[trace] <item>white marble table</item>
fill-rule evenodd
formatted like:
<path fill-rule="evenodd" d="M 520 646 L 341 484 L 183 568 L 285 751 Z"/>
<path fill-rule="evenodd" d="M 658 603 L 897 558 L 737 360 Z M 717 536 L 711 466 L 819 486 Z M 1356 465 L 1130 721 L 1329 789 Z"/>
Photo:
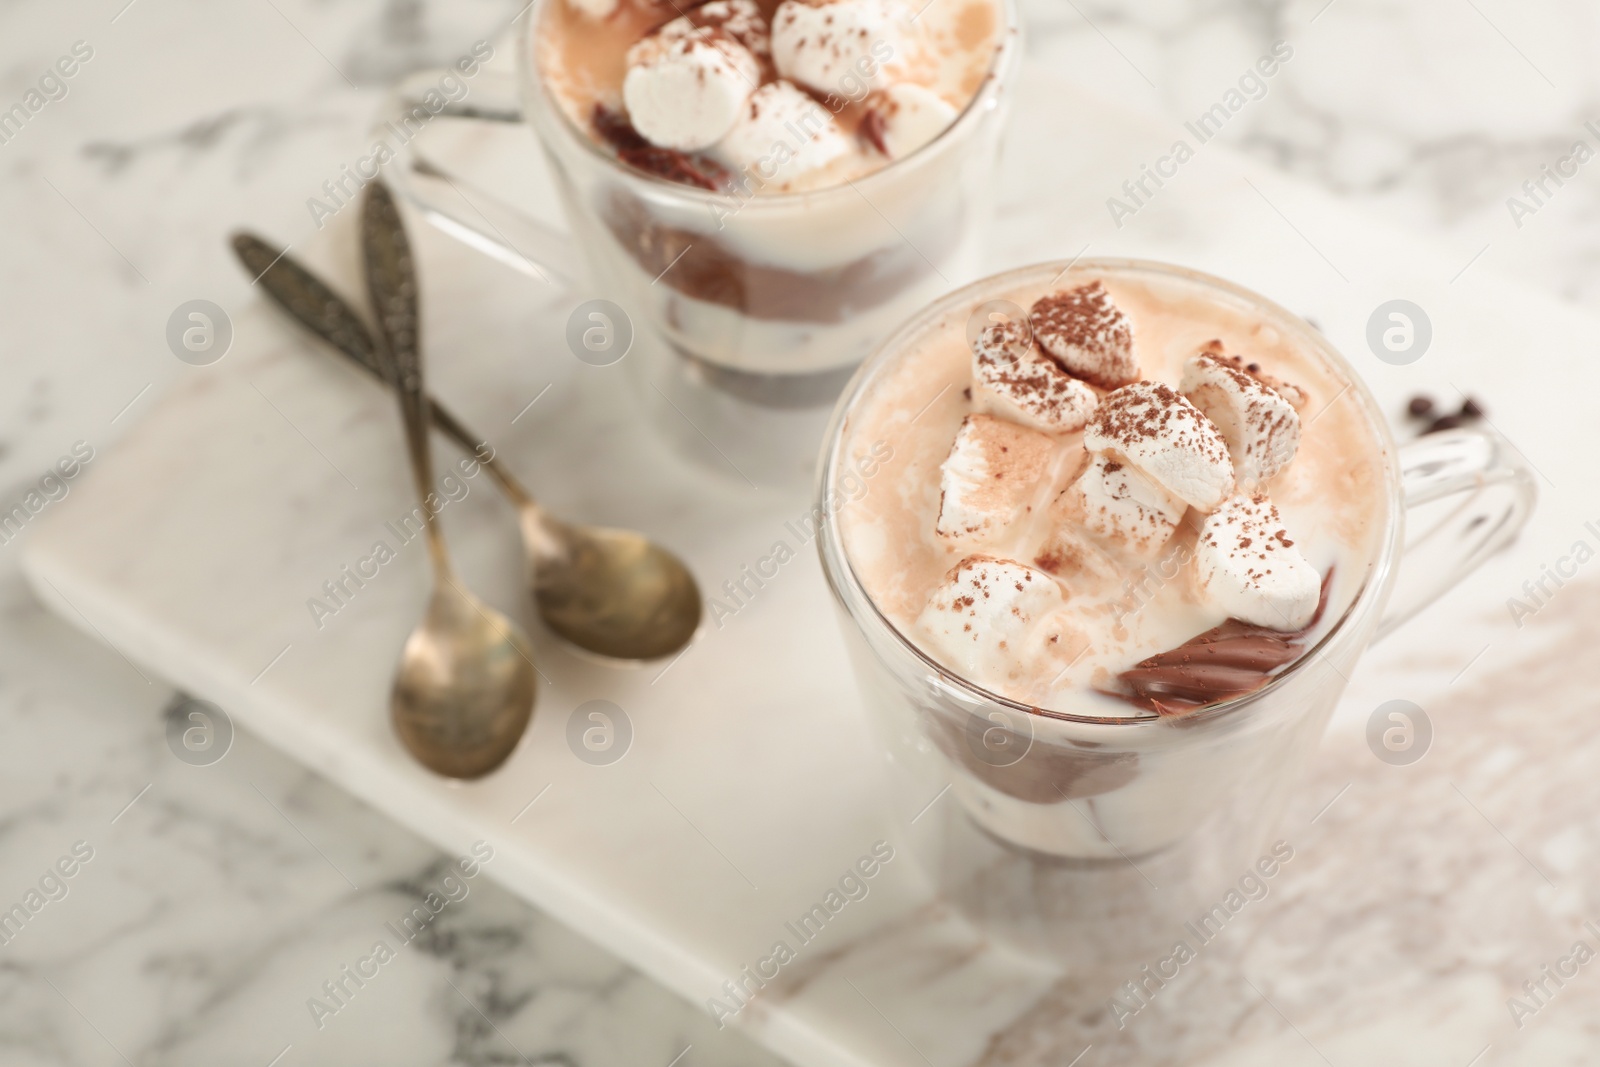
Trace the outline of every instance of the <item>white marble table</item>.
<path fill-rule="evenodd" d="M 9 1063 L 271 1061 L 273 1021 L 303 1009 L 304 987 L 328 956 L 439 877 L 441 857 L 245 736 L 226 762 L 198 776 L 166 753 L 158 715 L 169 694 L 111 653 L 43 614 L 16 579 L 14 544 L 4 553 L 6 790 L 0 860 L 16 897 L 71 840 L 106 842 L 72 893 L 0 953 L 0 1037 Z M 93 40 L 96 61 L 0 155 L 4 192 L 8 429 L 0 479 L 18 495 L 78 439 L 109 445 L 179 370 L 159 337 L 172 306 L 195 295 L 241 304 L 242 287 L 223 255 L 220 234 L 241 220 L 289 237 L 309 229 L 302 202 L 357 140 L 384 79 L 452 52 L 514 10 L 507 5 L 397 5 L 377 15 L 353 4 L 214 11 L 199 3 L 143 0 L 120 15 L 17 4 L 7 11 L 10 95 L 75 39 Z M 1503 1012 L 1502 996 L 1566 949 L 1552 929 L 1494 914 L 1500 890 L 1539 902 L 1542 915 L 1575 916 L 1594 905 L 1570 888 L 1593 870 L 1594 840 L 1574 818 L 1594 811 L 1574 724 L 1587 694 L 1569 684 L 1512 751 L 1439 750 L 1452 779 L 1496 815 L 1491 825 L 1463 805 L 1385 811 L 1380 777 L 1314 824 L 1302 886 L 1265 913 L 1249 944 L 1272 1007 L 1217 1001 L 1217 1026 L 1291 1049 L 1297 1026 L 1335 1063 L 1341 1026 L 1389 997 L 1414 1006 L 1393 1032 L 1396 1062 L 1468 1062 L 1480 1049 L 1461 1020 Z M 1571 297 L 1588 293 L 1583 222 L 1594 196 L 1581 178 L 1517 232 L 1503 201 L 1581 131 L 1593 29 L 1577 5 L 1533 15 L 1486 4 L 1365 5 L 1339 0 L 1320 15 L 1294 69 L 1227 139 L 1442 242 L 1462 264 L 1508 271 Z M 761 1053 L 483 882 L 362 1011 L 371 1016 L 350 1038 L 294 1047 L 282 1062 L 514 1062 L 517 1058 L 664 1064 L 693 1044 L 684 1062 L 749 1062 Z M 1106 94 L 1181 117 L 1214 94 L 1285 25 L 1306 23 L 1320 4 L 1260 12 L 1240 6 L 1198 22 L 1159 6 L 1036 10 L 1033 50 Z M 1082 1049 L 1073 989 L 1056 989 L 988 1050 L 993 1062 L 1067 1062 Z M 1371 968 L 1353 988 L 1294 987 L 1291 943 L 1309 953 L 1344 936 L 1354 923 Z M 1582 1049 L 1595 992 L 1576 983 L 1528 1026 L 1537 1041 Z M 1459 711 L 1491 724 L 1512 684 L 1493 652 L 1468 670 L 1476 690 Z M 1335 736 L 1317 787 L 1374 773 L 1364 748 Z M 1360 908 L 1328 912 L 1311 888 L 1343 871 L 1362 880 Z M 1517 874 L 1494 823 L 1516 841 L 1546 843 Z M 1452 662 L 1411 665 L 1438 687 L 1462 669 L 1477 645 Z M 1558 444 L 1533 421 L 1514 436 L 1533 453 Z M 1526 1062 L 1586 1062 L 1531 1045 Z M 1547 626 L 1587 606 L 1575 590 Z M 1473 894 L 1452 892 L 1487 870 L 1492 884 Z M 1517 755 L 1560 753 L 1546 772 Z M 1556 640 L 1547 674 L 1573 653 Z M 1494 779 L 1486 799 L 1471 774 Z"/>

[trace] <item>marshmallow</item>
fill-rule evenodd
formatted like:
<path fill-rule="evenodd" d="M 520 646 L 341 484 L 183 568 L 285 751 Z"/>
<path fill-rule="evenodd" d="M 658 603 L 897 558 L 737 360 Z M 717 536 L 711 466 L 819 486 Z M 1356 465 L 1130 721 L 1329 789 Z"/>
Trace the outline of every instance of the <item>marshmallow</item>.
<path fill-rule="evenodd" d="M 1082 429 L 1100 401 L 1092 389 L 1063 372 L 1053 361 L 1036 353 L 1026 327 L 1019 323 L 996 323 L 983 331 L 973 345 L 974 361 L 973 399 L 976 409 L 1046 432 L 1066 432 Z"/>
<path fill-rule="evenodd" d="M 1123 565 L 1093 543 L 1089 537 L 1075 527 L 1063 525 L 1055 528 L 1034 556 L 1033 565 L 1059 578 L 1070 585 L 1079 581 L 1086 581 L 1092 586 L 1114 585 L 1127 575 Z"/>
<path fill-rule="evenodd" d="M 829 112 L 801 90 L 784 80 L 764 85 L 750 96 L 732 130 L 715 146 L 712 155 L 731 168 L 748 174 L 762 183 L 791 184 L 827 166 L 850 152 L 852 146 Z"/>
<path fill-rule="evenodd" d="M 1065 604 L 1066 596 L 1056 581 L 1046 574 L 1010 560 L 974 554 L 961 561 L 934 592 L 915 626 L 940 663 L 963 677 L 997 689 L 1049 642 L 1043 635 L 1035 648 L 1033 638 L 1042 621 Z"/>
<path fill-rule="evenodd" d="M 1191 403 L 1165 385 L 1146 381 L 1124 387 L 1105 396 L 1084 434 L 1083 445 L 1092 452 L 1107 452 L 1127 461 L 1187 505 L 1209 513 L 1234 491 L 1233 465 L 1226 442 L 1211 421 Z"/>
<path fill-rule="evenodd" d="M 930 89 L 914 83 L 903 82 L 892 85 L 868 98 L 862 120 L 862 132 L 884 155 L 893 160 L 902 159 L 935 140 L 957 119 L 959 112 L 942 97 Z"/>
<path fill-rule="evenodd" d="M 1301 427 L 1298 413 L 1288 400 L 1239 367 L 1206 352 L 1187 360 L 1178 390 L 1209 418 L 1227 442 L 1234 464 L 1236 479 L 1249 485 L 1272 478 L 1292 461 L 1300 444 Z"/>
<path fill-rule="evenodd" d="M 1084 529 L 1084 506 L 1075 480 L 1058 494 L 1049 509 L 1050 532 L 1035 554 L 1032 565 L 1054 575 L 1071 587 L 1081 580 L 1095 586 L 1120 583 L 1126 575 L 1126 563 L 1115 558 Z"/>
<path fill-rule="evenodd" d="M 619 0 L 567 0 L 569 5 L 585 16 L 598 20 L 606 18 L 616 10 L 619 4 Z"/>
<path fill-rule="evenodd" d="M 941 500 L 936 530 L 943 537 L 984 541 L 997 536 L 1022 515 L 1031 512 L 1038 485 L 1046 477 L 1054 457 L 1057 443 L 1046 435 L 985 414 L 973 414 L 964 419 L 949 454 L 941 467 Z"/>
<path fill-rule="evenodd" d="M 657 29 L 654 36 L 667 41 L 724 34 L 743 46 L 759 59 L 771 57 L 770 29 L 755 0 L 709 0 Z"/>
<path fill-rule="evenodd" d="M 638 132 L 655 146 L 689 152 L 705 149 L 718 142 L 735 126 L 761 76 L 760 63 L 748 49 L 728 35 L 715 30 L 692 31 L 654 34 L 636 43 L 626 56 L 629 68 L 623 83 L 623 95 L 631 121 Z"/>
<path fill-rule="evenodd" d="M 1184 503 L 1130 465 L 1103 455 L 1097 455 L 1073 488 L 1082 511 L 1084 526 L 1109 543 L 1125 547 L 1140 555 L 1148 555 L 1166 544 L 1176 530 L 1187 509 Z"/>
<path fill-rule="evenodd" d="M 1128 568 L 1125 561 L 1107 552 L 1107 546 L 1083 528 L 1083 502 L 1078 493 L 1078 481 L 1090 464 L 1091 454 L 1081 453 L 1082 461 L 1076 469 L 1067 471 L 1067 488 L 1058 493 L 1046 513 L 1046 538 L 1034 553 L 1034 566 L 1058 577 L 1070 587 L 1078 577 L 1084 577 L 1093 584 L 1116 584 L 1122 580 Z"/>
<path fill-rule="evenodd" d="M 777 9 L 772 22 L 772 52 L 779 75 L 819 92 L 857 98 L 862 90 L 882 80 L 884 65 L 903 53 L 907 36 L 904 10 L 896 0 L 786 0 Z"/>
<path fill-rule="evenodd" d="M 1228 356 L 1221 340 L 1213 339 L 1202 347 L 1203 353 L 1214 357 L 1250 375 L 1266 387 L 1282 396 L 1297 412 L 1303 411 L 1309 400 L 1308 394 L 1300 386 L 1265 373 L 1257 362 L 1247 363 L 1238 355 Z"/>
<path fill-rule="evenodd" d="M 1301 555 L 1283 527 L 1277 509 L 1264 494 L 1234 496 L 1205 520 L 1196 545 L 1196 586 L 1201 599 L 1227 612 L 1229 617 L 1274 630 L 1302 631 L 1312 623 L 1321 599 L 1321 578 L 1317 570 Z"/>
<path fill-rule="evenodd" d="M 1043 349 L 1059 362 L 1067 372 L 1103 389 L 1113 389 L 1134 381 L 1138 375 L 1131 324 L 1098 280 L 1077 288 L 1048 294 L 1035 302 L 1030 313 L 1035 338 Z"/>

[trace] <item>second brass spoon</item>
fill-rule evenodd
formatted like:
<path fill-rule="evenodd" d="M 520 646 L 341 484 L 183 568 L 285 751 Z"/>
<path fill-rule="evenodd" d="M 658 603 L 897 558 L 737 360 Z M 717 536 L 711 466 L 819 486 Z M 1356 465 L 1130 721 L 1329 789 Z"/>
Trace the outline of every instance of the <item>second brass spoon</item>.
<path fill-rule="evenodd" d="M 566 524 L 549 517 L 526 490 L 463 424 L 431 397 L 432 424 L 480 460 L 518 512 L 534 597 L 545 626 L 570 643 L 600 657 L 629 661 L 657 659 L 674 654 L 688 644 L 701 620 L 701 596 L 691 572 L 677 557 L 637 532 Z M 272 298 L 298 322 L 380 379 L 389 380 L 364 321 L 348 304 L 295 259 L 251 233 L 240 232 L 231 239 L 237 257 Z"/>
<path fill-rule="evenodd" d="M 450 562 L 437 516 L 427 503 L 433 492 L 429 422 L 420 339 L 418 287 L 409 240 L 393 199 L 381 181 L 367 187 L 362 206 L 362 245 L 366 279 L 379 326 L 379 357 L 395 382 L 435 581 L 425 614 L 404 645 L 391 694 L 391 719 L 404 746 L 428 769 L 455 778 L 474 779 L 494 771 L 511 755 L 527 728 L 536 698 L 536 670 L 524 635 L 510 620 L 477 599 L 461 585 Z"/>

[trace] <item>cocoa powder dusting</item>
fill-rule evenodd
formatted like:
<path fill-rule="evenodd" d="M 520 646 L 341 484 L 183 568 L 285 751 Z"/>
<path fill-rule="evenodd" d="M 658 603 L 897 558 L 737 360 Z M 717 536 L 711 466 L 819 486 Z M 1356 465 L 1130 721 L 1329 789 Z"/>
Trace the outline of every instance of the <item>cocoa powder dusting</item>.
<path fill-rule="evenodd" d="M 1070 373 L 1102 388 L 1113 389 L 1132 381 L 1138 372 L 1133 355 L 1132 327 L 1127 318 L 1116 306 L 1104 286 L 1098 280 L 1083 286 L 1048 294 L 1036 301 L 1030 312 L 1032 327 L 1040 346 Z"/>

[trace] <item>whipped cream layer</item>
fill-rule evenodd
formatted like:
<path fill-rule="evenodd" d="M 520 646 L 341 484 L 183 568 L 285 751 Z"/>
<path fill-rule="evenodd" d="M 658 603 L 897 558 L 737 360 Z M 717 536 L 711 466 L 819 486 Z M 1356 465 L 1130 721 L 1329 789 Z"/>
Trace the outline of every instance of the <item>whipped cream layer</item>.
<path fill-rule="evenodd" d="M 535 26 L 534 56 L 542 78 L 572 122 L 626 164 L 683 184 L 745 196 L 823 189 L 857 180 L 926 146 L 957 120 L 989 77 L 1004 31 L 1000 0 L 714 0 L 696 6 L 661 0 L 551 0 Z"/>
<path fill-rule="evenodd" d="M 1384 445 L 1344 377 L 1285 322 L 1240 296 L 1179 275 L 1084 266 L 1047 283 L 987 293 L 923 327 L 857 397 L 845 426 L 844 464 L 885 441 L 893 451 L 862 496 L 839 515 L 844 549 L 866 592 L 890 621 L 934 660 L 987 690 L 1041 709 L 1090 716 L 1177 714 L 1257 688 L 1339 622 L 1370 576 L 1388 515 Z M 973 327 L 977 307 L 996 300 L 1039 312 L 1022 342 L 1011 326 Z M 1092 391 L 1096 409 L 1085 417 L 1083 394 Z"/>

